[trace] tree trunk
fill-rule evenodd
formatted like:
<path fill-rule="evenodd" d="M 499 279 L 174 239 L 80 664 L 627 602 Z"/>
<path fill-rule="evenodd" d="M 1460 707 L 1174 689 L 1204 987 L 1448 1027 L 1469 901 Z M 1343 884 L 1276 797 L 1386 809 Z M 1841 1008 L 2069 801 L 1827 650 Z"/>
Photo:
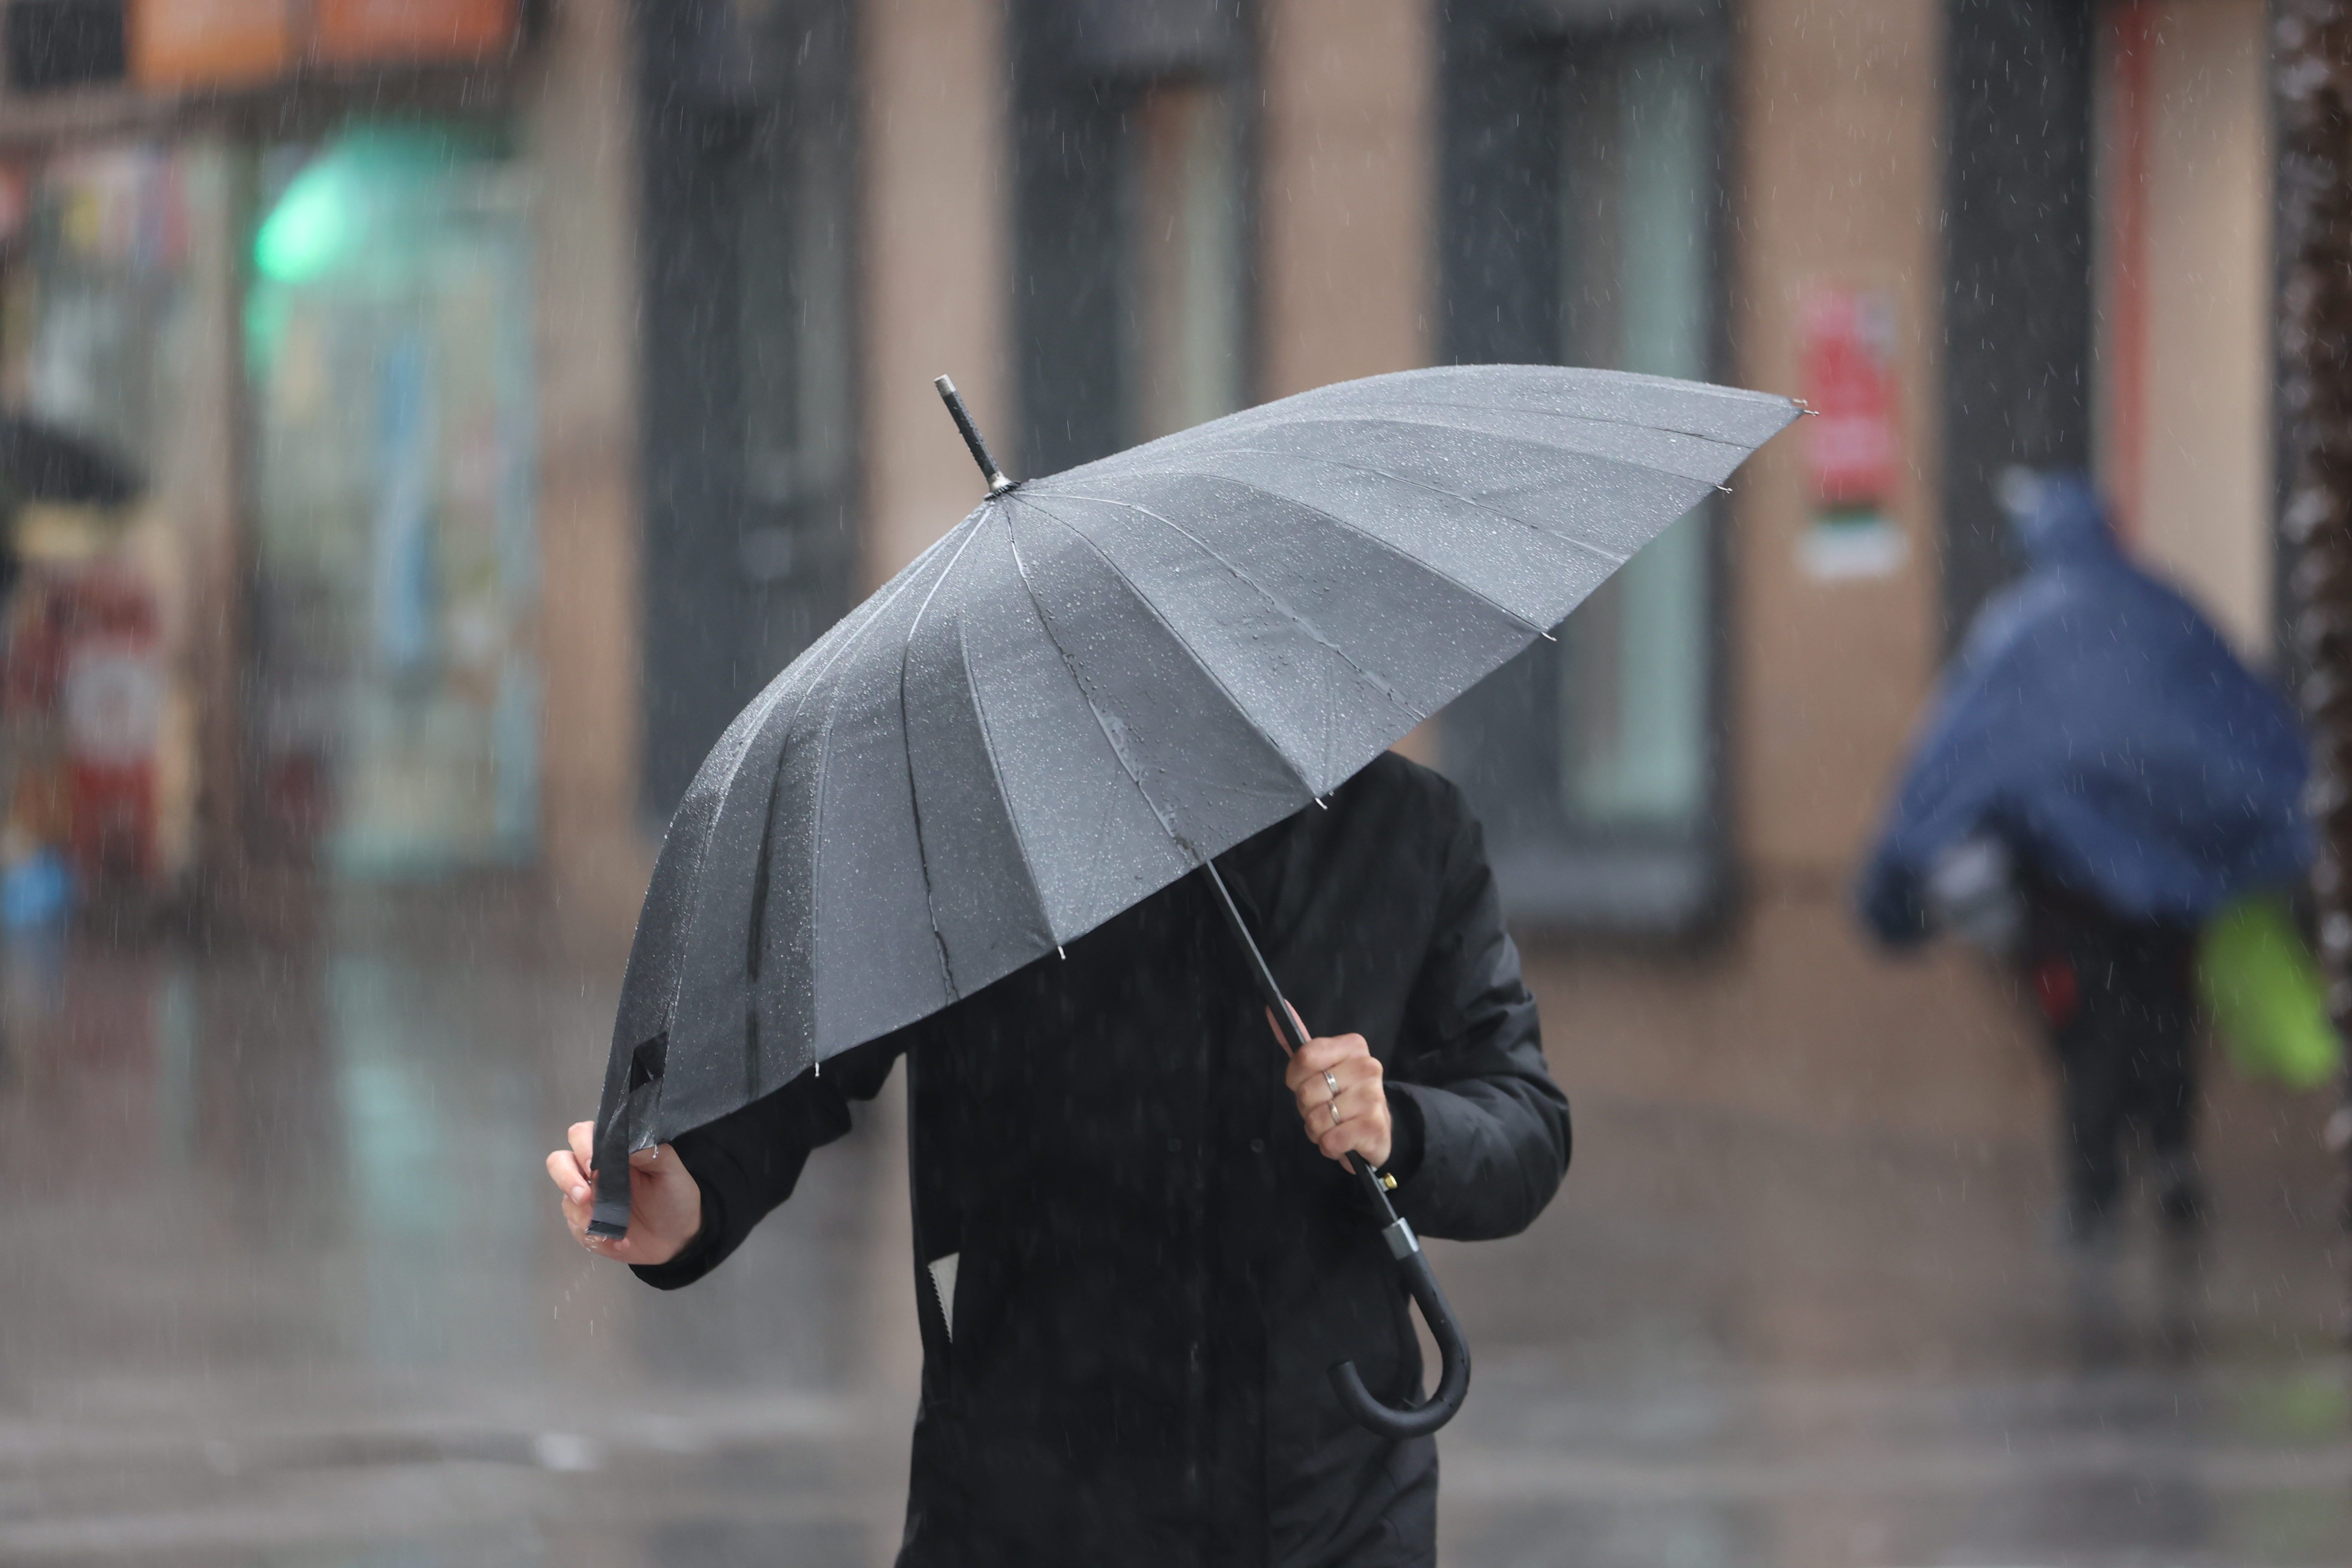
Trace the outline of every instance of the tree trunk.
<path fill-rule="evenodd" d="M 2284 531 L 2294 554 L 2291 587 L 2297 653 L 2306 671 L 2301 697 L 2314 757 L 2309 798 L 2321 845 L 2312 878 L 2329 1011 L 2338 1035 L 2352 1039 L 2352 0 L 2277 0 L 2274 6 L 2284 281 L 2281 300 L 2282 403 L 2290 481 Z M 2340 1150 L 2352 1144 L 2352 1088 L 2330 1129 Z M 2346 1218 L 2352 1222 L 2352 1171 L 2347 1171 Z"/>

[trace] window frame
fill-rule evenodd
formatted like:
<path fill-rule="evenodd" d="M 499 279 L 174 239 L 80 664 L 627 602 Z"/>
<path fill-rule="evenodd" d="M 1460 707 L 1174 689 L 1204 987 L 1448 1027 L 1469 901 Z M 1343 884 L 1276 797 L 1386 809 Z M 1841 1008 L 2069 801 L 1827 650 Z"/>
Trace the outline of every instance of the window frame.
<path fill-rule="evenodd" d="M 857 571 L 863 404 L 855 340 L 845 345 L 837 388 L 843 451 L 834 484 L 786 505 L 761 496 L 746 449 L 749 392 L 740 343 L 745 213 L 737 196 L 779 138 L 827 157 L 839 242 L 836 331 L 854 334 L 859 316 L 859 171 L 856 124 L 857 6 L 854 0 L 782 0 L 761 25 L 778 35 L 798 27 L 803 47 L 788 51 L 749 33 L 735 0 L 634 0 L 639 195 L 639 498 L 643 533 L 639 796 L 648 826 L 658 832 L 724 728 L 761 687 L 851 606 Z"/>
<path fill-rule="evenodd" d="M 1132 445 L 1138 422 L 1132 406 L 1135 279 L 1128 275 L 1131 110 L 1150 87 L 1175 80 L 1207 81 L 1223 89 L 1233 110 L 1233 152 L 1237 172 L 1237 390 L 1244 408 L 1263 395 L 1260 268 L 1262 133 L 1255 0 L 1012 0 L 1006 12 L 1013 86 L 1013 300 L 1018 417 L 1009 460 L 1017 475 L 1051 474 Z"/>
<path fill-rule="evenodd" d="M 1736 131 L 1727 89 L 1734 69 L 1729 7 L 1713 0 L 1456 0 L 1441 20 L 1441 179 L 1437 242 L 1445 301 L 1438 355 L 1444 363 L 1560 363 L 1563 352 L 1563 80 L 1571 51 L 1675 34 L 1686 38 L 1707 75 L 1707 141 L 1718 175 L 1706 200 L 1708 304 L 1704 374 L 1720 381 L 1731 367 L 1732 185 L 1723 172 Z M 1731 668 L 1733 592 L 1724 508 L 1711 500 L 1698 510 L 1706 536 L 1700 568 L 1707 631 L 1702 653 L 1701 785 L 1698 807 L 1674 831 L 1577 825 L 1558 800 L 1556 780 L 1548 798 L 1527 783 L 1549 765 L 1532 757 L 1524 716 L 1535 701 L 1557 701 L 1558 645 L 1541 641 L 1449 709 L 1437 722 L 1441 762 L 1488 822 L 1488 847 L 1507 914 L 1524 929 L 1686 941 L 1722 928 L 1736 895 Z M 1511 687 L 1540 689 L 1514 699 Z"/>

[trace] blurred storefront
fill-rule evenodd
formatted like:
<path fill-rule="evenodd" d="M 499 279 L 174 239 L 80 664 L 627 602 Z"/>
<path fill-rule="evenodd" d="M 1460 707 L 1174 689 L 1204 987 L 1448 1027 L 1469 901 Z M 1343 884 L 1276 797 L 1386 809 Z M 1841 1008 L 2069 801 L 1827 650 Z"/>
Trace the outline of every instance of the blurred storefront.
<path fill-rule="evenodd" d="M 123 5 L 15 0 L 5 10 L 7 81 L 0 113 L 0 406 L 109 452 L 138 479 L 137 499 L 116 508 L 15 505 L 10 534 L 26 567 L 7 610 L 10 808 L 0 859 L 63 866 L 85 900 L 146 905 L 195 898 L 228 904 L 274 878 L 402 879 L 535 865 L 549 837 L 544 737 L 551 700 L 542 604 L 542 445 L 613 447 L 604 430 L 628 422 L 627 384 L 576 374 L 551 430 L 541 384 L 577 367 L 580 345 L 618 358 L 632 330 L 624 302 L 583 313 L 575 278 L 541 289 L 547 203 L 567 203 L 566 225 L 625 205 L 629 174 L 551 132 L 625 116 L 626 71 L 618 5 L 534 17 L 519 0 L 128 0 Z M 541 325 L 549 307 L 572 312 L 577 342 L 551 354 Z M 608 628 L 629 606 L 582 603 L 581 614 Z"/>
<path fill-rule="evenodd" d="M 189 160 L 166 148 L 101 145 L 7 167 L 4 271 L 0 271 L 0 397 L 10 418 L 77 438 L 125 475 L 132 499 L 42 493 L 41 474 L 11 473 L 9 549 L 18 571 L 6 607 L 4 719 L 10 804 L 0 843 L 20 916 L 52 908 L 68 875 L 86 887 L 136 896 L 167 887 L 187 870 L 192 856 L 196 696 L 175 653 L 187 612 L 185 537 L 169 499 L 187 458 L 183 410 L 173 394 L 191 346 L 191 200 L 201 200 Z"/>
<path fill-rule="evenodd" d="M 1476 797 L 1555 1031 L 1588 1089 L 1708 1093 L 1789 1110 L 1980 1129 L 2040 1116 L 2035 1058 L 2002 987 L 1965 955 L 1890 963 L 1854 929 L 1845 890 L 1895 762 L 1952 638 L 2010 569 L 1998 488 L 2017 464 L 2091 463 L 2114 489 L 2137 546 L 2201 595 L 2250 654 L 2272 651 L 2267 118 L 2260 0 L 11 0 L 0 123 L 0 408 L 108 445 L 146 481 L 127 508 L 20 510 L 7 718 L 16 773 L 7 856 L 51 844 L 88 879 L 234 889 L 284 870 L 362 879 L 524 869 L 602 929 L 626 933 L 659 825 L 730 714 L 841 611 L 962 516 L 976 492 L 929 380 L 951 373 L 1015 471 L 1047 471 L 1238 406 L 1341 378 L 1454 360 L 1550 361 L 1719 378 L 1806 396 L 1825 411 L 1673 531 L 1569 625 L 1411 742 Z"/>
<path fill-rule="evenodd" d="M 257 162 L 260 202 L 244 319 L 252 443 L 252 676 L 246 723 L 262 843 L 283 854 L 324 849 L 338 867 L 356 873 L 524 862 L 536 846 L 540 706 L 533 633 L 537 574 L 530 250 L 515 171 L 488 130 L 433 122 L 353 126 L 319 142 L 261 148 Z"/>

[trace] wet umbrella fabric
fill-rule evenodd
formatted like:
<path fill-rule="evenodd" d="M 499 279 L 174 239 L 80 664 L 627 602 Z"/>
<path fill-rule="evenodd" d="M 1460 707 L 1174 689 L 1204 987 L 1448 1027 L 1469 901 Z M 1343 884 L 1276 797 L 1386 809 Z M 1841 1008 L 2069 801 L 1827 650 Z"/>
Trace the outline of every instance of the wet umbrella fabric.
<path fill-rule="evenodd" d="M 920 1018 L 1044 955 L 1322 795 L 1546 630 L 1796 415 L 1787 399 L 1645 376 L 1553 367 L 1495 366 L 1415 371 L 1333 385 L 1238 414 L 991 498 L 798 658 L 730 725 L 673 817 L 642 912 L 624 985 L 600 1115 L 598 1221 L 626 1226 L 626 1173 L 604 1151 L 665 1142 L 778 1089 L 814 1063 Z"/>

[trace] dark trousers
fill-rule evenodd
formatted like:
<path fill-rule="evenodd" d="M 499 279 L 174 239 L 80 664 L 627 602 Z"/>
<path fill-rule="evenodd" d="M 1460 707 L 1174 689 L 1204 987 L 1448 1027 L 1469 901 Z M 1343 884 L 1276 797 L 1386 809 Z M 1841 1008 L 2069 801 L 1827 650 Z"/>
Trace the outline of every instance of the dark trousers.
<path fill-rule="evenodd" d="M 2194 1055 L 2193 931 L 2184 928 L 2119 921 L 2097 911 L 2064 907 L 2039 911 L 2028 970 L 2063 1075 L 2063 1120 L 2069 1198 L 2079 1212 L 2106 1212 L 2120 1195 L 2123 1136 L 2135 1124 L 2147 1136 L 2163 1180 L 2177 1182 L 2189 1178 L 2197 1086 Z"/>

